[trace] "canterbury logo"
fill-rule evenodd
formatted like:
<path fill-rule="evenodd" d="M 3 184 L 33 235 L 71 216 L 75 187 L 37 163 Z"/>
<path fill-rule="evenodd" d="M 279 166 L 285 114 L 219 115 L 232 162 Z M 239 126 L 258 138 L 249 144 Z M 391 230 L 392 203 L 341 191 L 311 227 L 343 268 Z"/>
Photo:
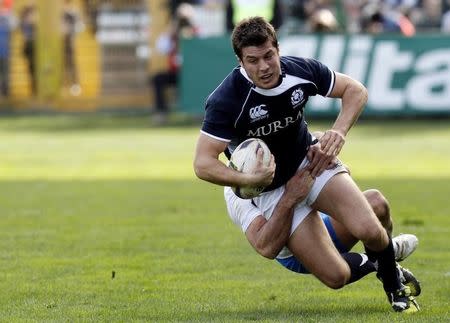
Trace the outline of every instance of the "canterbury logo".
<path fill-rule="evenodd" d="M 264 104 L 257 106 L 250 109 L 249 113 L 250 117 L 252 120 L 259 119 L 267 115 L 268 111 L 264 109 L 267 106 Z"/>

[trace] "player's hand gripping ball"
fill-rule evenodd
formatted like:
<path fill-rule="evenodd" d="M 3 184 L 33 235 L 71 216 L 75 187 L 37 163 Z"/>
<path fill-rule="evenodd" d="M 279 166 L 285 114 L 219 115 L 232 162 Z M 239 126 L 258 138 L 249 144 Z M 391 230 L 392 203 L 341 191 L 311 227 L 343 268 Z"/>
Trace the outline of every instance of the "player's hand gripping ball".
<path fill-rule="evenodd" d="M 252 173 L 256 167 L 258 162 L 257 153 L 259 148 L 263 148 L 263 165 L 268 167 L 271 157 L 271 153 L 267 145 L 263 140 L 255 138 L 251 138 L 242 142 L 233 152 L 230 158 L 229 166 L 235 170 L 245 173 Z M 253 187 L 247 186 L 245 187 L 232 187 L 233 192 L 239 197 L 245 199 L 250 199 L 258 196 L 266 187 Z"/>

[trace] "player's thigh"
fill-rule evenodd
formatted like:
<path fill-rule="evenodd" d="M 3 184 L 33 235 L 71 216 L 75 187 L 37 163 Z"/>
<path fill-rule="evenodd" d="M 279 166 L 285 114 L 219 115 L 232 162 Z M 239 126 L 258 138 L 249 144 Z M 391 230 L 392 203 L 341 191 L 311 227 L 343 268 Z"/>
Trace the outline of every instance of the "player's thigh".
<path fill-rule="evenodd" d="M 358 239 L 354 237 L 348 229 L 343 225 L 341 223 L 330 217 L 329 216 L 329 220 L 334 232 L 335 237 L 340 244 L 347 250 L 351 250 L 353 247 L 358 241 Z"/>
<path fill-rule="evenodd" d="M 339 288 L 343 286 L 348 279 L 350 274 L 349 268 L 335 247 L 322 220 L 316 211 L 312 211 L 301 223 L 292 234 L 288 242 L 288 248 L 301 263 L 314 275 L 321 281 L 328 286 L 332 288 Z"/>
<path fill-rule="evenodd" d="M 312 207 L 321 211 L 329 215 L 343 225 L 357 238 L 377 235 L 382 228 L 373 211 L 363 194 L 352 179 L 347 173 L 339 173 L 332 177 L 323 188 Z"/>

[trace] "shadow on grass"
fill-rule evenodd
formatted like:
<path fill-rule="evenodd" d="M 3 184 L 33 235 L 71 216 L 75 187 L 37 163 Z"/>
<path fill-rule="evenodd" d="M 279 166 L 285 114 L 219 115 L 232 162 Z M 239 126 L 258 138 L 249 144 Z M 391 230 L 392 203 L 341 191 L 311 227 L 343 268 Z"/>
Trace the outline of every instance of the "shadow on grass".
<path fill-rule="evenodd" d="M 214 222 L 219 218 L 221 222 L 229 222 L 224 205 L 222 187 L 197 180 L 149 180 L 24 180 L 16 181 L 6 180 L 0 181 L 2 216 L 22 216 L 26 219 L 33 218 L 35 214 L 44 214 L 50 210 L 55 214 L 79 217 L 91 221 L 99 217 L 110 216 L 115 221 L 130 215 L 158 218 L 159 224 L 172 223 L 181 217 L 185 224 L 190 221 L 196 223 L 210 219 Z M 388 198 L 395 223 L 398 227 L 423 228 L 437 225 L 443 228 L 450 227 L 450 206 L 447 202 L 450 191 L 450 178 L 414 179 L 381 179 L 357 180 L 361 189 L 377 188 Z M 219 217 L 207 217 L 211 213 Z M 143 218 L 138 221 L 147 221 Z"/>
<path fill-rule="evenodd" d="M 8 131 L 47 132 L 78 131 L 115 130 L 155 129 L 191 127 L 200 127 L 201 121 L 199 118 L 177 113 L 170 115 L 168 123 L 162 126 L 156 127 L 152 126 L 152 115 L 147 112 L 122 113 L 116 112 L 114 113 L 76 113 L 23 115 L 15 114 L 1 115 L 0 120 L 0 129 Z"/>
<path fill-rule="evenodd" d="M 152 126 L 152 114 L 148 111 L 106 111 L 108 112 L 66 113 L 39 113 L 31 114 L 9 113 L 0 115 L 0 129 L 10 131 L 25 131 L 50 132 L 73 131 L 83 130 L 84 131 L 107 130 L 159 129 L 166 128 L 201 127 L 202 117 L 203 110 L 198 116 L 193 116 L 175 112 L 171 114 L 168 123 L 161 127 L 156 127 Z M 364 135 L 381 137 L 422 133 L 439 130 L 446 131 L 450 128 L 450 118 L 432 119 L 377 119 L 370 118 L 358 121 L 357 128 L 361 129 Z M 332 118 L 309 118 L 306 116 L 312 130 L 321 130 L 329 128 L 332 123 Z"/>

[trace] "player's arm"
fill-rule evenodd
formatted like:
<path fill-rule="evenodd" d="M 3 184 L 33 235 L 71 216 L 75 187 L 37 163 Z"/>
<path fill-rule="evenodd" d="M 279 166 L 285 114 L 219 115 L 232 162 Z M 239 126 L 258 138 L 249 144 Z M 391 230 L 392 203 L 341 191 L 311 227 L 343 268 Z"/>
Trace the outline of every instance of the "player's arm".
<path fill-rule="evenodd" d="M 258 151 L 259 158 L 260 162 L 254 172 L 250 174 L 236 171 L 228 167 L 222 162 L 219 159 L 219 155 L 227 148 L 227 143 L 213 138 L 202 133 L 201 133 L 198 139 L 194 159 L 194 171 L 199 178 L 212 183 L 225 186 L 267 186 L 272 182 L 275 170 L 275 165 L 273 156 L 269 165 L 270 166 L 264 166 L 262 162 L 262 150 Z"/>
<path fill-rule="evenodd" d="M 339 73 L 335 73 L 336 76 L 335 85 L 330 95 L 330 97 L 342 99 L 340 112 L 331 130 L 336 132 L 342 136 L 340 137 L 345 137 L 350 129 L 356 121 L 363 110 L 368 98 L 368 91 L 360 82 L 344 74 Z M 328 142 L 332 136 L 327 136 L 327 132 L 325 132 L 323 137 L 321 138 L 322 142 Z M 343 142 L 342 145 L 335 147 L 338 153 L 342 147 Z M 328 145 L 324 147 L 326 151 L 328 147 L 333 147 L 332 142 Z"/>
<path fill-rule="evenodd" d="M 333 89 L 329 96 L 335 98 L 341 98 L 341 110 L 331 129 L 324 132 L 323 136 L 319 140 L 320 145 L 311 146 L 311 152 L 314 156 L 310 162 L 310 169 L 313 176 L 319 175 L 340 152 L 345 142 L 345 138 L 348 132 L 360 115 L 367 101 L 368 95 L 367 89 L 359 82 L 344 74 L 339 73 L 335 73 L 336 77 L 335 84 Z M 318 152 L 315 154 L 312 152 Z"/>
<path fill-rule="evenodd" d="M 263 256 L 270 259 L 274 259 L 286 244 L 289 238 L 294 210 L 297 204 L 304 200 L 309 192 L 314 181 L 310 173 L 307 169 L 301 169 L 288 181 L 283 194 L 275 208 L 271 217 L 267 220 L 261 215 L 257 216 L 250 224 L 245 233 L 248 240 L 255 250 Z"/>

